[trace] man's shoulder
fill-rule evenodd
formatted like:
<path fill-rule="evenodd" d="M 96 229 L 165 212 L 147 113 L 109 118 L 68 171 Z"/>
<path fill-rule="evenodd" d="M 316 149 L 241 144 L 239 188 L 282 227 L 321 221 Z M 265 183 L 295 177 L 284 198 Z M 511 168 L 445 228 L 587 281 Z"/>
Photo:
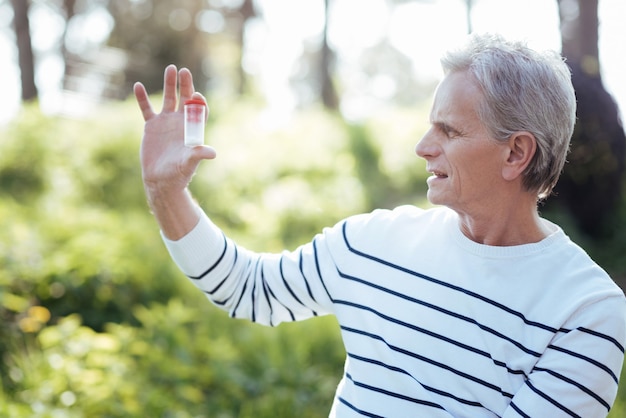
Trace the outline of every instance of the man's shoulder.
<path fill-rule="evenodd" d="M 453 222 L 456 215 L 453 211 L 444 207 L 422 208 L 411 205 L 404 205 L 389 209 L 378 209 L 368 213 L 351 217 L 346 220 L 345 230 L 354 236 L 376 236 L 382 239 L 387 237 L 402 236 L 403 231 L 406 233 L 411 231 L 412 235 L 418 231 L 432 230 L 432 228 L 440 229 L 442 225 Z"/>
<path fill-rule="evenodd" d="M 372 220 L 383 222 L 397 223 L 400 222 L 443 222 L 448 221 L 454 216 L 454 212 L 445 207 L 435 207 L 423 208 L 412 205 L 402 205 L 391 209 L 377 209 L 369 214 Z"/>

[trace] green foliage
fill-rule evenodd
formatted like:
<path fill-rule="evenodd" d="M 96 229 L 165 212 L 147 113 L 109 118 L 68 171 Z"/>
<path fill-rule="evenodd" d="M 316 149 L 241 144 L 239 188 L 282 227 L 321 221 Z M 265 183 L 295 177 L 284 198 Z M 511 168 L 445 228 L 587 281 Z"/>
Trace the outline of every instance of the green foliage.
<path fill-rule="evenodd" d="M 607 418 L 621 418 L 626 416 L 626 385 L 622 382 L 626 382 L 626 365 L 624 365 L 620 378 L 620 385 L 618 389 L 617 397 L 615 402 L 609 413 Z"/>
<path fill-rule="evenodd" d="M 318 417 L 321 405 L 326 408 L 336 386 L 343 356 L 336 326 L 326 318 L 299 328 L 293 325 L 272 330 L 247 324 L 235 324 L 198 298 L 192 297 L 193 305 L 174 298 L 166 305 L 157 304 L 134 308 L 140 327 L 123 324 L 108 324 L 105 331 L 98 333 L 82 324 L 79 315 L 66 316 L 56 325 L 47 327 L 38 334 L 30 352 L 13 355 L 9 373 L 16 382 L 14 392 L 14 405 L 32 405 L 32 412 L 44 411 L 51 416 L 57 411 L 63 411 L 66 417 L 90 417 L 94 416 L 137 417 L 151 416 L 168 417 L 273 417 L 277 411 L 285 411 L 284 416 Z"/>
<path fill-rule="evenodd" d="M 46 167 L 46 161 L 44 140 L 46 125 L 51 125 L 51 121 L 41 124 L 41 117 L 29 112 L 3 134 L 6 139 L 2 142 L 0 157 L 0 199 L 9 197 L 26 204 L 40 195 L 44 190 L 46 183 L 45 171 Z"/>
<path fill-rule="evenodd" d="M 344 353 L 334 318 L 325 318 L 268 329 L 232 319 L 206 301 L 180 274 L 169 259 L 144 199 L 138 157 L 142 122 L 135 104 L 131 102 L 103 109 L 96 119 L 76 120 L 46 117 L 29 107 L 6 130 L 0 149 L 0 321 L 0 414 L 18 417 L 93 416 L 232 417 L 325 416 L 341 373 Z M 203 163 L 192 185 L 195 196 L 217 222 L 244 244 L 263 251 L 297 246 L 325 227 L 352 213 L 369 210 L 367 196 L 379 193 L 371 188 L 389 186 L 390 180 L 362 185 L 363 172 L 386 179 L 383 146 L 368 138 L 370 127 L 348 127 L 343 120 L 317 109 L 302 113 L 280 128 L 268 128 L 257 105 L 242 102 L 222 114 L 214 107 L 207 135 L 221 154 L 217 160 Z M 366 139 L 369 152 L 368 169 L 353 153 Z M 365 136 L 353 136 L 354 129 Z M 407 160 L 416 161 L 409 151 Z"/>
<path fill-rule="evenodd" d="M 231 319 L 208 302 L 175 268 L 163 246 L 157 227 L 145 204 L 138 158 L 142 121 L 134 102 L 103 108 L 97 119 L 75 120 L 46 117 L 29 107 L 3 133 L 0 145 L 0 402 L 0 416 L 23 417 L 280 417 L 314 417 L 327 415 L 342 368 L 344 352 L 334 318 L 326 317 L 271 329 Z M 425 108 L 384 112 L 364 125 L 354 126 L 317 108 L 299 113 L 280 127 L 269 128 L 257 104 L 245 103 L 213 108 L 207 136 L 218 151 L 218 159 L 203 163 L 191 186 L 200 203 L 226 232 L 247 247 L 266 252 L 295 246 L 347 215 L 405 203 L 423 204 L 425 169 L 412 151 L 427 123 Z M 622 391 L 611 416 L 622 416 L 626 397 Z M 625 277 L 625 270 L 616 262 L 612 267 Z M 608 249 L 617 255 L 620 243 Z"/>

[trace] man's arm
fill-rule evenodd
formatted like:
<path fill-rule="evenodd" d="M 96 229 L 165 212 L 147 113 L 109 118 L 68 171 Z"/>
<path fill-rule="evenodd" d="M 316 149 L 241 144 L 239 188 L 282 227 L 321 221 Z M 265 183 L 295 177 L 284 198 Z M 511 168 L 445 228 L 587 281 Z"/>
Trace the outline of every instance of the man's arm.
<path fill-rule="evenodd" d="M 205 100 L 200 93 L 195 92 L 191 73 L 186 69 L 177 70 L 175 66 L 170 65 L 164 71 L 163 105 L 160 113 L 154 112 L 145 88 L 141 83 L 136 83 L 134 87 L 135 96 L 145 121 L 144 132 L 140 154 L 144 187 L 149 205 L 165 237 L 171 240 L 177 240 L 189 233 L 198 222 L 200 215 L 199 210 L 187 188 L 201 160 L 215 158 L 216 154 L 214 149 L 208 146 L 185 147 L 183 139 L 183 103 L 190 98 Z M 180 97 L 176 97 L 178 85 L 180 89 Z"/>
<path fill-rule="evenodd" d="M 266 325 L 276 325 L 281 322 L 299 320 L 332 312 L 332 300 L 321 277 L 320 268 L 323 259 L 332 262 L 322 237 L 318 237 L 317 246 L 309 244 L 292 253 L 272 254 L 258 254 L 238 246 L 224 235 L 210 220 L 193 199 L 187 187 L 202 159 L 214 159 L 216 154 L 212 147 L 205 146 L 185 147 L 184 142 L 184 102 L 189 99 L 205 99 L 194 90 L 191 73 L 185 69 L 178 70 L 172 65 L 165 68 L 162 112 L 154 113 L 144 85 L 135 83 L 134 92 L 145 122 L 141 151 L 141 161 L 143 181 L 149 205 L 161 229 L 166 247 L 181 271 L 220 308 L 229 312 L 233 317 L 244 318 Z M 177 85 L 180 89 L 180 97 L 177 97 Z M 337 268 L 328 268 L 333 274 Z"/>
<path fill-rule="evenodd" d="M 540 358 L 524 384 L 514 396 L 502 418 L 537 417 L 581 417 L 588 418 L 605 417 L 615 401 L 624 354 L 624 346 L 626 338 L 626 299 L 621 295 L 607 298 L 580 309 L 557 334 L 545 353 Z"/>

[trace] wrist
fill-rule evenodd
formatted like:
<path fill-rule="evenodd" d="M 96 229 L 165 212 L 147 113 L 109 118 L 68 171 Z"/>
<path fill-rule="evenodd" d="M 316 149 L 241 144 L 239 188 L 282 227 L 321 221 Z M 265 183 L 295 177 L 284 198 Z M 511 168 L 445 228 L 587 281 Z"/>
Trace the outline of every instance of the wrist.
<path fill-rule="evenodd" d="M 196 204 L 187 188 L 170 188 L 145 184 L 146 194 L 149 207 L 165 237 L 171 240 L 176 240 L 181 238 L 187 234 L 197 223 L 201 213 L 199 208 Z"/>
<path fill-rule="evenodd" d="M 181 196 L 188 193 L 186 185 L 173 184 L 172 182 L 160 181 L 147 181 L 144 177 L 143 182 L 145 194 L 149 201 L 156 200 L 154 201 L 163 200 L 170 200 Z"/>
<path fill-rule="evenodd" d="M 144 188 L 148 204 L 153 211 L 157 210 L 160 207 L 165 207 L 174 205 L 187 197 L 189 193 L 185 187 L 184 189 L 169 187 L 164 187 L 161 185 L 153 185 L 144 183 Z"/>

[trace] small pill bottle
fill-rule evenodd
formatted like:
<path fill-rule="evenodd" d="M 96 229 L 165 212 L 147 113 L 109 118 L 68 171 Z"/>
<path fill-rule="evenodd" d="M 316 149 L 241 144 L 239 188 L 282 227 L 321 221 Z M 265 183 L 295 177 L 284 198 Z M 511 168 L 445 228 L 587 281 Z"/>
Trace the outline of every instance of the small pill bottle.
<path fill-rule="evenodd" d="M 191 147 L 204 144 L 204 136 L 206 116 L 207 108 L 203 100 L 197 99 L 191 99 L 184 102 L 184 117 L 185 121 L 184 126 L 184 144 Z"/>

